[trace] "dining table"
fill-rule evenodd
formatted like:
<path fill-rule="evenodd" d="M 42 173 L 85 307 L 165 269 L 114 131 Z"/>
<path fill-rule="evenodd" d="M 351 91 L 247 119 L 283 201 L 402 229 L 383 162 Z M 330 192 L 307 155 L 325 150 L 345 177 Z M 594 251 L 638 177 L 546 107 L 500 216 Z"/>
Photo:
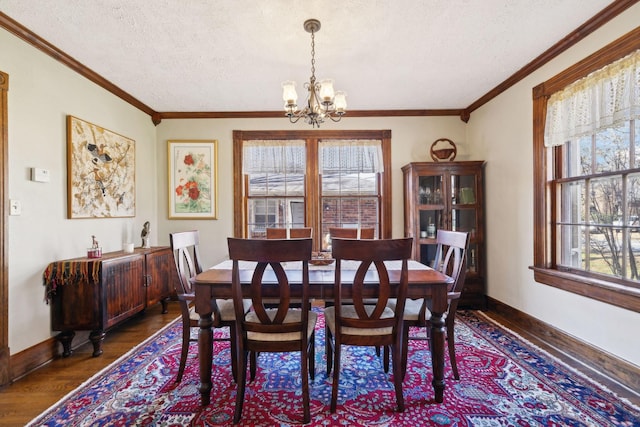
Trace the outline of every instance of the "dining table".
<path fill-rule="evenodd" d="M 213 335 L 212 302 L 216 299 L 232 299 L 232 260 L 225 260 L 195 276 L 192 280 L 195 297 L 195 311 L 199 314 L 198 351 L 200 382 L 199 389 L 202 407 L 210 404 L 212 385 L 211 377 L 212 367 Z M 432 384 L 435 402 L 442 403 L 445 386 L 444 376 L 445 330 L 444 316 L 448 307 L 447 294 L 449 285 L 453 282 L 452 278 L 419 262 L 410 260 L 408 264 L 408 298 L 415 299 L 425 298 L 430 300 L 431 324 L 430 343 L 433 374 Z M 309 297 L 326 301 L 334 301 L 335 263 L 323 263 L 326 265 L 309 265 Z M 302 271 L 301 262 L 283 263 L 291 288 L 291 298 L 301 297 L 301 287 Z M 239 266 L 239 275 L 245 299 L 250 297 L 250 285 L 255 263 L 240 261 Z M 341 265 L 343 288 L 343 296 L 349 297 L 350 285 L 359 263 L 352 261 L 343 261 Z M 386 261 L 386 265 L 392 286 L 392 296 L 396 296 L 401 270 L 401 261 Z M 373 268 L 366 273 L 364 296 L 374 297 L 374 288 L 365 285 L 377 282 L 377 272 Z M 265 273 L 263 282 L 267 288 L 270 281 L 275 282 L 275 276 L 270 277 L 269 268 Z M 279 296 L 274 292 L 274 297 Z"/>

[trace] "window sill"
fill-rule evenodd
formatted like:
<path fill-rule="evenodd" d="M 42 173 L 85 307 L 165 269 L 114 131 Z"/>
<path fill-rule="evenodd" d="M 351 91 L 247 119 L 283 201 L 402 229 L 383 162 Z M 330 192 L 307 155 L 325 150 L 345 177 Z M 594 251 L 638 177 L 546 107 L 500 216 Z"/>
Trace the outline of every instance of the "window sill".
<path fill-rule="evenodd" d="M 630 287 L 615 283 L 582 276 L 568 272 L 564 272 L 553 269 L 537 267 L 530 267 L 534 272 L 534 281 L 600 301 L 636 312 L 640 312 L 640 289 Z"/>

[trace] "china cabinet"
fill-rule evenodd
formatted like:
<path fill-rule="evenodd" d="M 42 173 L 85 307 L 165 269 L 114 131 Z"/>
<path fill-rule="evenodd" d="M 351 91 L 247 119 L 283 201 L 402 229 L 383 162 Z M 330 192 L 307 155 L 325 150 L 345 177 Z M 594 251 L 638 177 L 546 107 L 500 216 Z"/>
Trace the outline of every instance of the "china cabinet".
<path fill-rule="evenodd" d="M 436 247 L 436 234 L 439 229 L 467 232 L 471 235 L 467 255 L 467 269 L 464 287 L 459 307 L 484 309 L 486 305 L 485 271 L 483 183 L 483 161 L 460 161 L 458 162 L 420 162 L 407 164 L 402 168 L 404 180 L 404 223 L 405 237 L 414 237 L 413 255 L 414 259 L 428 265 L 432 265 Z"/>

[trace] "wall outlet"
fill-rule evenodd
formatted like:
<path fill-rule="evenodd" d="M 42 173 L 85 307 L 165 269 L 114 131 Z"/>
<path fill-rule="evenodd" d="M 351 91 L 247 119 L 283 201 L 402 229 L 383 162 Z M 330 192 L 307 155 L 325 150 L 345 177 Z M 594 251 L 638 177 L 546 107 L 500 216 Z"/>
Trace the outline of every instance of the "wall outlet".
<path fill-rule="evenodd" d="M 10 199 L 10 215 L 20 215 L 21 213 L 21 202 L 18 200 Z"/>

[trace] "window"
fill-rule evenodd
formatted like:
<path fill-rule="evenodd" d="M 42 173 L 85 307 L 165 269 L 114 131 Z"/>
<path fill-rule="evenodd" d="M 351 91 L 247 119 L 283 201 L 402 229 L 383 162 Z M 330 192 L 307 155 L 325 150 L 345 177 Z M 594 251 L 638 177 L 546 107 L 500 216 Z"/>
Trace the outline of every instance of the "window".
<path fill-rule="evenodd" d="M 320 188 L 321 208 L 320 213 L 322 228 L 322 249 L 329 249 L 329 227 L 371 228 L 379 230 L 379 206 L 381 197 L 380 184 L 380 178 L 382 171 L 382 146 L 380 140 L 320 140 L 318 146 L 319 152 Z"/>
<path fill-rule="evenodd" d="M 265 237 L 267 227 L 288 227 L 293 228 L 305 226 L 304 216 L 300 216 L 300 205 L 304 206 L 306 163 L 306 153 L 305 140 L 254 140 L 242 142 L 242 174 L 246 181 L 245 192 L 246 199 L 244 205 L 247 212 L 246 230 L 249 237 Z"/>
<path fill-rule="evenodd" d="M 632 32 L 534 89 L 534 263 L 533 268 L 536 281 L 640 312 L 640 28 Z"/>
<path fill-rule="evenodd" d="M 234 199 L 235 213 L 234 236 L 260 238 L 266 236 L 266 227 L 311 227 L 314 231 L 314 250 L 328 249 L 329 227 L 374 227 L 378 237 L 389 237 L 391 232 L 390 174 L 385 172 L 390 170 L 390 131 L 306 131 L 290 132 L 234 131 Z"/>
<path fill-rule="evenodd" d="M 633 154 L 640 141 L 640 136 L 636 131 L 636 121 L 632 120 L 599 132 L 565 142 L 564 149 L 562 176 L 555 180 L 556 191 L 560 199 L 557 225 L 559 258 L 558 267 L 569 271 L 573 269 L 616 278 L 630 279 L 630 286 L 639 286 L 638 269 L 640 265 L 640 225 L 638 221 L 640 213 L 640 167 Z"/>

